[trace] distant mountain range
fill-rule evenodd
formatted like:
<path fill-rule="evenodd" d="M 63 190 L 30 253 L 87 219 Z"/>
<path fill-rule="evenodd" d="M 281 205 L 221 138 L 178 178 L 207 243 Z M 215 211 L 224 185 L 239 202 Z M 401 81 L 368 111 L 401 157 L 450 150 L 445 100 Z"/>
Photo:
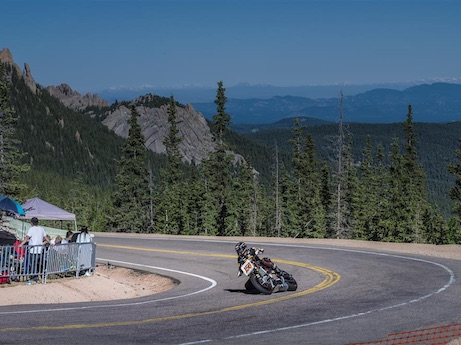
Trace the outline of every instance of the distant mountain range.
<path fill-rule="evenodd" d="M 290 86 L 284 87 L 268 85 L 242 83 L 232 86 L 225 86 L 226 90 L 226 97 L 236 99 L 266 99 L 278 96 L 289 96 L 313 98 L 328 98 L 337 97 L 341 91 L 346 95 L 353 95 L 378 88 L 387 88 L 400 90 L 423 83 L 407 83 L 377 84 L 351 85 L 346 84 L 330 85 L 308 86 Z M 166 97 L 173 95 L 178 102 L 185 104 L 190 103 L 213 102 L 216 97 L 217 85 L 214 87 L 190 86 L 178 87 L 158 87 L 147 85 L 133 88 L 121 86 L 111 88 L 97 91 L 97 94 L 102 98 L 107 100 L 112 104 L 115 100 L 122 101 L 130 100 L 144 94 L 150 93 Z"/>
<path fill-rule="evenodd" d="M 350 84 L 344 83 L 340 84 L 322 85 L 286 86 L 279 86 L 259 84 L 241 83 L 231 86 L 224 84 L 226 91 L 226 97 L 234 99 L 266 99 L 278 96 L 290 96 L 310 98 L 337 98 L 341 92 L 346 96 L 351 96 L 368 91 L 376 89 L 386 89 L 403 90 L 410 87 L 424 84 L 443 83 L 461 84 L 461 78 L 433 78 L 428 80 L 388 83 Z M 137 87 L 115 86 L 111 88 L 95 91 L 100 97 L 107 100 L 112 104 L 115 100 L 122 101 L 126 101 L 131 100 L 143 95 L 150 93 L 165 97 L 169 97 L 173 95 L 177 101 L 183 104 L 193 103 L 208 102 L 214 101 L 216 97 L 217 82 L 215 86 L 200 86 L 188 85 L 180 87 L 161 87 L 149 85 L 145 85 Z"/>
<path fill-rule="evenodd" d="M 403 90 L 389 89 L 375 89 L 352 96 L 345 96 L 342 105 L 342 111 L 345 122 L 356 123 L 391 123 L 405 121 L 409 103 L 413 108 L 414 122 L 437 123 L 445 123 L 461 120 L 461 84 L 435 83 L 410 87 Z M 339 98 L 321 98 L 317 99 L 291 96 L 278 96 L 267 99 L 241 99 L 229 98 L 225 109 L 232 117 L 233 124 L 266 124 L 276 122 L 282 119 L 297 117 L 309 117 L 331 122 L 338 120 L 340 111 Z M 203 102 L 201 103 L 192 103 L 193 107 L 210 119 L 216 112 L 216 105 L 212 102 Z"/>
<path fill-rule="evenodd" d="M 226 95 L 228 99 L 226 110 L 232 117 L 233 125 L 246 124 L 267 124 L 276 122 L 283 119 L 301 116 L 319 119 L 328 122 L 337 121 L 339 114 L 339 98 L 341 91 L 344 95 L 342 111 L 346 122 L 375 123 L 391 123 L 404 121 L 409 103 L 413 106 L 414 114 L 414 122 L 443 123 L 461 120 L 461 87 L 460 80 L 454 78 L 452 83 L 438 82 L 428 84 L 400 83 L 390 84 L 309 86 L 289 87 L 278 87 L 266 85 L 259 85 L 241 84 L 226 88 Z M 216 95 L 216 89 L 201 87 L 167 88 L 157 88 L 146 86 L 142 88 L 131 89 L 125 88 L 115 88 L 98 92 L 100 97 L 110 102 L 133 99 L 142 94 L 150 92 L 157 95 L 167 97 L 173 95 L 178 102 L 191 105 L 209 119 L 216 113 L 216 106 L 214 102 Z"/>

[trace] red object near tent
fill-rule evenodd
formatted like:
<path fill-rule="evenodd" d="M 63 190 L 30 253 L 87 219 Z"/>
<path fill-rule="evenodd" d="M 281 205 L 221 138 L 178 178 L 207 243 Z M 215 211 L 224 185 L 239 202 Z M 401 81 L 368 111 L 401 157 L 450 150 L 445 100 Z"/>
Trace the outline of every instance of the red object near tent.
<path fill-rule="evenodd" d="M 20 240 L 16 240 L 14 244 L 13 244 L 17 257 L 17 259 L 20 259 L 25 257 L 26 251 L 24 247 L 20 246 L 21 242 Z"/>

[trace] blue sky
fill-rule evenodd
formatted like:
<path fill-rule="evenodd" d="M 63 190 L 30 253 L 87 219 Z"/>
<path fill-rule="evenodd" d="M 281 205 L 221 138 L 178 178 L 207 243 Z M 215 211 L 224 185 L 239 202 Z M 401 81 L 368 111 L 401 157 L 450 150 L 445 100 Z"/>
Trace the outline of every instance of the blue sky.
<path fill-rule="evenodd" d="M 461 0 L 451 0 L 212 0 L 2 0 L 1 12 L 0 48 L 9 48 L 17 64 L 22 68 L 24 63 L 28 63 L 37 82 L 43 85 L 55 85 L 66 83 L 80 92 L 95 91 L 114 86 L 138 87 L 145 84 L 166 87 L 187 85 L 214 86 L 221 79 L 226 87 L 240 83 L 267 84 L 279 86 L 322 85 L 341 83 L 361 84 L 411 81 L 435 78 L 461 78 Z"/>

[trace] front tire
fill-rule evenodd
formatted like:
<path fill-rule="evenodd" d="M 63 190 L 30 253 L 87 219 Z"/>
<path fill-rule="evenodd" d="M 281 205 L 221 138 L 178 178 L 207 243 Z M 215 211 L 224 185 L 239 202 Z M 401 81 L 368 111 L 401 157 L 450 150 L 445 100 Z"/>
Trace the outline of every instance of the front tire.
<path fill-rule="evenodd" d="M 272 294 L 275 285 L 272 278 L 267 275 L 262 276 L 259 274 L 252 274 L 250 277 L 251 284 L 261 293 L 266 294 Z"/>
<path fill-rule="evenodd" d="M 245 287 L 247 291 L 256 291 L 256 289 L 253 284 L 252 285 L 251 279 L 248 279 L 246 283 L 245 282 Z"/>

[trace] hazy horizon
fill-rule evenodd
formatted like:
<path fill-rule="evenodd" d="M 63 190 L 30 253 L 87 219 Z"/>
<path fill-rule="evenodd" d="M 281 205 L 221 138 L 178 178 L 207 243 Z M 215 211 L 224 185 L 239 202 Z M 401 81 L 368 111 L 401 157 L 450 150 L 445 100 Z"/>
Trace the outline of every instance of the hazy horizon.
<path fill-rule="evenodd" d="M 52 0 L 3 0 L 2 11 L 6 14 L 2 19 L 2 46 L 10 49 L 18 65 L 29 64 L 36 81 L 43 85 L 56 85 L 67 83 L 80 92 L 91 92 L 119 85 L 133 88 L 142 85 L 177 87 L 185 85 L 212 86 L 222 80 L 227 87 L 241 82 L 282 86 L 387 83 L 461 77 L 459 65 L 461 46 L 456 43 L 461 34 L 458 15 L 461 11 L 461 1 L 401 0 L 397 1 L 361 0 L 288 0 L 282 3 L 275 0 L 232 1 L 198 0 L 88 0 L 74 1 Z"/>

